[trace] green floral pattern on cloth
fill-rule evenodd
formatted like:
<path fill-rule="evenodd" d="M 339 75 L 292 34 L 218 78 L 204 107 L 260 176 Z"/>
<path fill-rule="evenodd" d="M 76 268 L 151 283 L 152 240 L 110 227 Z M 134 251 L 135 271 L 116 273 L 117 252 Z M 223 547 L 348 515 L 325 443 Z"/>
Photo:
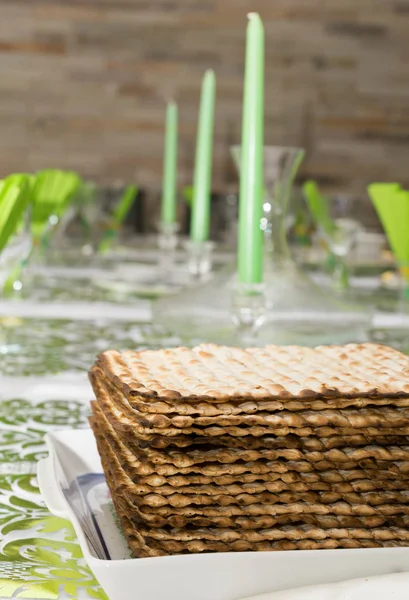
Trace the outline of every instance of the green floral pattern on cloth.
<path fill-rule="evenodd" d="M 87 427 L 88 406 L 79 402 L 63 401 L 32 402 L 17 399 L 0 402 L 0 598 L 17 598 L 53 600 L 92 599 L 106 600 L 106 597 L 85 562 L 71 524 L 50 514 L 41 498 L 35 476 L 37 461 L 47 455 L 44 439 L 44 434 L 53 429 Z"/>

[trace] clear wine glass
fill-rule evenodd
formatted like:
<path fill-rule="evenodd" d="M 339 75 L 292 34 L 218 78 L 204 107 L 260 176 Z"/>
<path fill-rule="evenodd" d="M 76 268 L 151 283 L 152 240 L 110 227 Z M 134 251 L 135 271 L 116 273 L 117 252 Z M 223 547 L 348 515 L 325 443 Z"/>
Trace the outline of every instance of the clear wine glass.
<path fill-rule="evenodd" d="M 357 243 L 358 235 L 362 229 L 360 223 L 352 217 L 353 211 L 353 198 L 345 196 L 328 197 L 328 210 L 333 226 L 331 227 L 319 227 L 320 233 L 333 257 L 332 286 L 335 290 L 342 291 L 346 290 L 349 286 L 349 276 L 350 278 L 349 262 L 351 254 Z"/>

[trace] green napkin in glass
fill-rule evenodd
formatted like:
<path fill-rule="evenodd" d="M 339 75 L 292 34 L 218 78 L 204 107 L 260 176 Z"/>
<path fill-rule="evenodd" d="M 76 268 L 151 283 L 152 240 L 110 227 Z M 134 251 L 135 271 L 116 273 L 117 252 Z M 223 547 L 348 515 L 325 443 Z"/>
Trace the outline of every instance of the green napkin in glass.
<path fill-rule="evenodd" d="M 387 184 L 383 183 L 372 183 L 368 188 L 368 193 L 375 208 L 385 231 L 391 249 L 399 265 L 409 267 L 409 191 L 402 190 L 398 184 L 394 183 Z"/>
<path fill-rule="evenodd" d="M 315 181 L 309 180 L 303 184 L 303 191 L 310 211 L 316 223 L 325 233 L 329 235 L 333 234 L 336 229 L 336 224 L 330 216 L 329 206 L 327 198 L 321 194 Z"/>
<path fill-rule="evenodd" d="M 184 186 L 181 192 L 182 196 L 182 197 L 186 204 L 191 208 L 193 204 L 193 195 L 194 189 L 193 191 L 193 186 Z"/>
<path fill-rule="evenodd" d="M 125 189 L 112 214 L 111 222 L 109 228 L 104 234 L 98 248 L 98 252 L 103 253 L 107 252 L 111 247 L 112 243 L 116 237 L 119 229 L 121 225 L 127 216 L 134 202 L 138 192 L 138 187 L 134 185 L 128 185 Z"/>
<path fill-rule="evenodd" d="M 16 174 L 8 177 L 0 182 L 0 251 L 2 251 L 12 237 L 20 227 L 24 218 L 24 214 L 30 200 L 30 179 L 27 175 L 21 174 Z"/>
<path fill-rule="evenodd" d="M 77 173 L 69 171 L 64 171 L 56 169 L 47 169 L 37 173 L 33 186 L 32 197 L 33 206 L 32 207 L 31 230 L 34 238 L 38 240 L 42 238 L 48 230 L 50 217 L 54 215 L 59 219 L 63 216 L 70 202 L 73 198 L 80 187 L 82 182 L 81 178 Z"/>

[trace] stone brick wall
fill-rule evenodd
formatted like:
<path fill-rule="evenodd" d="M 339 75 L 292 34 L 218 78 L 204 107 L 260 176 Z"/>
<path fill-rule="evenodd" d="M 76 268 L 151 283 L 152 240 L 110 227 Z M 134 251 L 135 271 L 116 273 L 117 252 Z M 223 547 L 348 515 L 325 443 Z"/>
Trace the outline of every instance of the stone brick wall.
<path fill-rule="evenodd" d="M 301 175 L 316 178 L 328 190 L 349 192 L 364 197 L 366 184 L 373 180 L 397 180 L 409 186 L 409 0 L 205 0 L 0 0 L 0 175 L 16 170 L 30 170 L 51 166 L 72 168 L 103 183 L 134 180 L 152 190 L 160 187 L 165 99 L 176 98 L 180 107 L 180 184 L 191 181 L 201 76 L 207 67 L 215 68 L 218 80 L 214 164 L 214 190 L 219 191 L 235 187 L 236 176 L 229 157 L 229 146 L 240 141 L 240 128 L 246 13 L 251 10 L 261 12 L 266 28 L 266 90 L 265 141 L 269 144 L 303 145 L 308 151 Z"/>

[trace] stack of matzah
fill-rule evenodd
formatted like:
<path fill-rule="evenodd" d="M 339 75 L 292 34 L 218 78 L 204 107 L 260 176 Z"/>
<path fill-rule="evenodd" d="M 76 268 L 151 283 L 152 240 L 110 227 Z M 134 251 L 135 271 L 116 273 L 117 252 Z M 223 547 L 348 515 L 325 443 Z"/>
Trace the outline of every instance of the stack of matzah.
<path fill-rule="evenodd" d="M 207 344 L 193 349 L 183 348 L 155 351 L 102 353 L 89 374 L 96 396 L 91 421 L 112 498 L 134 556 L 154 556 L 189 552 L 368 547 L 409 545 L 409 357 L 387 347 L 371 344 L 311 348 L 271 346 L 244 350 Z"/>

